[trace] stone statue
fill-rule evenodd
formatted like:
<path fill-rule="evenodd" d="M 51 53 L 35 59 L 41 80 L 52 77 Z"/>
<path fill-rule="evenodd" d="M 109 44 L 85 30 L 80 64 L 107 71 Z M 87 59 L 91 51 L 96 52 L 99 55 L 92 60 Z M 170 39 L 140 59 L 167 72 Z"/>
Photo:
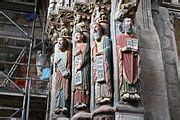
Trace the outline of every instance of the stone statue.
<path fill-rule="evenodd" d="M 122 21 L 125 17 L 129 17 L 134 18 L 135 17 L 135 13 L 140 0 L 120 0 L 118 4 L 117 11 L 115 16 L 115 20 L 119 20 Z"/>
<path fill-rule="evenodd" d="M 42 71 L 43 65 L 44 67 L 47 61 L 47 55 L 46 54 L 42 54 L 41 51 L 37 51 L 36 58 L 36 68 L 38 77 L 40 78 L 40 77 L 42 73 Z"/>
<path fill-rule="evenodd" d="M 62 36 L 57 39 L 58 45 L 60 52 L 59 59 L 56 64 L 57 75 L 56 76 L 56 96 L 57 100 L 56 105 L 55 114 L 61 114 L 59 113 L 67 114 L 65 113 L 69 110 L 70 100 L 70 92 L 71 88 L 70 84 L 71 76 L 71 55 L 72 57 L 71 50 L 71 42 L 69 42 L 67 38 Z"/>
<path fill-rule="evenodd" d="M 108 37 L 109 33 L 109 22 L 107 21 L 111 20 L 109 18 L 109 8 L 104 6 L 100 6 L 96 5 L 94 11 L 92 15 L 93 16 L 93 20 L 94 22 L 98 22 L 101 21 L 101 25 L 104 29 L 104 33 L 105 31 L 104 35 L 105 33 Z"/>
<path fill-rule="evenodd" d="M 64 2 L 66 1 L 63 0 L 57 0 L 57 6 L 58 8 L 64 6 Z"/>
<path fill-rule="evenodd" d="M 91 56 L 93 67 L 93 74 L 92 78 L 94 82 L 95 86 L 95 100 L 97 104 L 108 103 L 112 102 L 111 101 L 112 95 L 112 86 L 111 67 L 111 42 L 110 38 L 103 32 L 105 31 L 100 22 L 95 22 L 92 27 L 93 27 L 93 34 L 94 40 L 92 43 L 92 56 Z M 101 21 L 103 22 L 102 24 L 104 24 L 104 21 Z"/>
<path fill-rule="evenodd" d="M 90 68 L 89 64 L 90 60 L 90 51 L 88 39 L 81 30 L 76 30 L 75 35 L 75 45 L 74 62 L 74 69 L 75 67 L 74 74 L 74 80 L 73 78 L 74 87 L 73 91 L 74 97 L 74 106 L 77 110 L 80 109 L 86 109 L 88 105 L 89 101 L 89 92 L 90 76 L 89 78 L 90 72 Z"/>
<path fill-rule="evenodd" d="M 119 80 L 120 96 L 123 101 L 130 101 L 134 100 L 135 101 L 140 100 L 140 94 L 139 96 L 140 88 L 139 77 L 140 71 L 139 64 L 140 60 L 138 46 L 138 39 L 133 35 L 132 30 L 132 19 L 130 18 L 126 18 L 123 20 L 122 27 L 122 34 L 117 35 L 116 38 L 116 46 L 117 50 L 118 66 Z"/>

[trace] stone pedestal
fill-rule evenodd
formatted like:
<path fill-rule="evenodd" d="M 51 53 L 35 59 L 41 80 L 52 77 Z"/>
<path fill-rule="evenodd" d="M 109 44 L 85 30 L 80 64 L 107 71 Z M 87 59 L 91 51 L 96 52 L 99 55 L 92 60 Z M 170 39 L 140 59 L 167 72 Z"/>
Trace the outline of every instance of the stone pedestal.
<path fill-rule="evenodd" d="M 79 112 L 72 117 L 71 120 L 91 120 L 92 119 L 92 115 L 93 114 L 89 113 L 82 111 L 83 112 Z"/>
<path fill-rule="evenodd" d="M 110 106 L 112 105 L 103 105 L 101 106 L 94 111 L 93 114 L 93 120 L 114 120 L 114 117 L 115 109 Z"/>
<path fill-rule="evenodd" d="M 56 118 L 56 120 L 70 120 L 70 118 L 64 117 L 58 117 L 60 118 Z"/>
<path fill-rule="evenodd" d="M 59 114 L 61 115 L 55 115 L 50 119 L 53 120 L 70 120 L 70 118 L 69 118 L 63 114 Z"/>
<path fill-rule="evenodd" d="M 118 104 L 116 107 L 115 120 L 144 120 L 144 110 L 142 106 L 134 106 L 130 105 L 126 104 L 128 105 L 122 104 Z"/>

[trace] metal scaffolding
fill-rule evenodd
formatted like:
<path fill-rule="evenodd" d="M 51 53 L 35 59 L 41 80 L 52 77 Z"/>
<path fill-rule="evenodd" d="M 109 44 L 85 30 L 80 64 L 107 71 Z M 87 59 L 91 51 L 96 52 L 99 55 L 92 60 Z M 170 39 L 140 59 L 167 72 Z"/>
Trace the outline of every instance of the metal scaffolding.
<path fill-rule="evenodd" d="M 4 106 L 0 106 L 1 111 L 2 110 L 10 110 L 15 111 L 7 118 L 11 118 L 13 117 L 17 114 L 21 112 L 21 120 L 29 120 L 30 116 L 29 113 L 31 101 L 31 97 L 33 97 L 31 93 L 32 86 L 31 85 L 33 81 L 33 77 L 32 79 L 29 74 L 30 70 L 30 66 L 37 66 L 33 64 L 31 64 L 31 60 L 33 49 L 35 49 L 37 46 L 42 45 L 42 52 L 43 54 L 45 50 L 44 39 L 45 19 L 46 14 L 43 14 L 43 16 L 38 15 L 39 21 L 41 26 L 42 34 L 41 40 L 38 44 L 33 44 L 36 43 L 35 34 L 34 35 L 35 29 L 35 20 L 33 20 L 32 25 L 31 33 L 30 34 L 27 32 L 20 26 L 9 17 L 5 12 L 10 12 L 23 14 L 24 13 L 28 13 L 37 14 L 37 5 L 38 1 L 36 0 L 33 2 L 35 3 L 15 2 L 10 2 L 0 1 L 1 6 L 0 7 L 0 14 L 4 16 L 7 20 L 19 30 L 23 33 L 23 34 L 22 38 L 18 36 L 19 37 L 10 36 L 7 34 L 3 32 L 3 34 L 2 35 L 0 31 L 0 37 L 3 36 L 3 38 L 15 38 L 16 40 L 25 41 L 29 43 L 27 46 L 27 44 L 22 48 L 16 46 L 12 46 L 7 49 L 11 49 L 11 47 L 16 50 L 16 49 L 20 49 L 21 51 L 18 57 L 15 62 L 0 61 L 0 63 L 13 65 L 12 66 L 7 75 L 1 71 L 0 72 L 0 79 L 4 81 L 1 84 L 0 88 L 9 87 L 11 83 L 16 89 L 18 90 L 14 93 L 8 93 L 8 89 L 7 91 L 1 91 L 1 88 L 0 91 L 0 96 L 3 95 L 19 96 L 23 97 L 22 103 L 22 107 L 20 108 L 8 107 Z M 23 78 L 17 77 L 13 77 L 13 75 L 19 65 L 23 65 L 27 66 L 27 68 L 25 80 L 26 80 L 25 89 L 21 88 L 15 84 L 15 82 L 11 79 L 25 79 Z M 49 98 L 48 91 L 46 92 L 48 93 L 43 96 L 37 95 L 34 94 L 34 96 L 39 97 L 45 98 L 46 100 L 45 114 L 46 114 L 44 119 L 48 120 L 49 102 Z M 24 57 L 27 51 L 28 51 L 28 59 L 27 63 L 21 63 L 22 58 Z M 47 81 L 43 81 L 47 83 L 49 82 Z M 0 47 L 4 47 L 3 45 Z M 43 19 L 40 18 L 43 17 Z"/>

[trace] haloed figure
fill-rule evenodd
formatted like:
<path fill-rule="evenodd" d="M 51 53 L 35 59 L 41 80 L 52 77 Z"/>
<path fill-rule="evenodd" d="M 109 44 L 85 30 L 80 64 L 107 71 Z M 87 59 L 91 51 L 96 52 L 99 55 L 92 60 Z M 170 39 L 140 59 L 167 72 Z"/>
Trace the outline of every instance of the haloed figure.
<path fill-rule="evenodd" d="M 117 57 L 119 65 L 118 66 L 119 80 L 120 96 L 123 101 L 135 101 L 140 100 L 140 94 L 139 96 L 140 89 L 139 76 L 140 72 L 139 63 L 140 61 L 138 47 L 138 39 L 133 35 L 132 26 L 133 25 L 132 20 L 131 18 L 126 18 L 123 20 L 122 27 L 122 34 L 117 35 L 116 38 Z"/>
<path fill-rule="evenodd" d="M 56 101 L 57 99 L 55 113 L 58 114 L 62 113 L 66 114 L 68 111 L 70 103 L 70 93 L 71 85 L 70 87 L 71 73 L 71 46 L 67 39 L 63 37 L 60 37 L 57 39 L 58 43 L 57 42 L 59 49 L 62 52 L 60 52 L 58 57 L 59 59 L 56 64 L 56 73 L 57 71 L 56 79 Z"/>

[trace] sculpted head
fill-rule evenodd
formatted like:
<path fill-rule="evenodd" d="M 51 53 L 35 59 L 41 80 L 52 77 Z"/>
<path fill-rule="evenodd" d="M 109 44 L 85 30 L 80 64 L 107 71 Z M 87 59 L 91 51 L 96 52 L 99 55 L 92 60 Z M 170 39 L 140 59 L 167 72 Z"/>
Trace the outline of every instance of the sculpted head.
<path fill-rule="evenodd" d="M 101 41 L 101 38 L 103 34 L 101 33 L 103 33 L 103 29 L 101 25 L 97 23 L 95 23 L 94 25 L 93 23 L 93 27 L 92 25 L 93 29 L 94 39 L 99 42 Z"/>
<path fill-rule="evenodd" d="M 132 34 L 133 32 L 132 27 L 133 23 L 131 18 L 126 18 L 123 20 L 122 27 L 122 31 L 123 33 Z"/>
<path fill-rule="evenodd" d="M 75 41 L 78 43 L 84 42 L 85 37 L 83 33 L 78 31 L 78 32 L 75 33 Z"/>
<path fill-rule="evenodd" d="M 51 2 L 49 6 L 49 11 L 51 11 L 55 9 L 55 5 L 56 3 L 55 2 Z"/>
<path fill-rule="evenodd" d="M 68 48 L 68 43 L 66 39 L 67 38 L 60 37 L 57 39 L 58 43 L 59 50 L 64 51 Z"/>

